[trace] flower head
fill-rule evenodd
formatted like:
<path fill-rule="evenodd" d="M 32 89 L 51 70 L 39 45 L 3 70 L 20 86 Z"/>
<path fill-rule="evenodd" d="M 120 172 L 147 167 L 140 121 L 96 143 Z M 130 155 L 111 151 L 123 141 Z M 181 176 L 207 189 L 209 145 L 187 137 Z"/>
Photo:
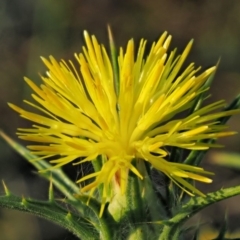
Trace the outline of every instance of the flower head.
<path fill-rule="evenodd" d="M 35 123 L 30 129 L 18 129 L 20 138 L 38 143 L 27 147 L 35 154 L 43 158 L 56 157 L 51 161 L 57 168 L 80 158 L 79 163 L 94 161 L 101 154 L 105 160 L 100 171 L 92 173 L 81 178 L 79 182 L 94 178 L 92 182 L 81 189 L 82 192 L 90 190 L 90 196 L 98 186 L 103 184 L 102 206 L 101 215 L 105 204 L 109 199 L 109 194 L 113 179 L 117 180 L 123 194 L 127 186 L 128 172 L 131 171 L 142 180 L 143 176 L 133 164 L 133 159 L 149 162 L 152 166 L 165 174 L 180 187 L 190 194 L 203 194 L 184 179 L 188 178 L 208 183 L 212 180 L 202 175 L 211 174 L 199 167 L 167 161 L 168 152 L 165 147 L 172 146 L 192 150 L 205 150 L 219 145 L 202 142 L 202 140 L 213 139 L 234 134 L 234 132 L 226 131 L 226 126 L 220 124 L 217 120 L 221 117 L 234 114 L 234 111 L 216 112 L 216 110 L 225 106 L 225 101 L 219 101 L 204 107 L 183 118 L 175 116 L 192 107 L 197 97 L 207 89 L 205 84 L 210 75 L 215 71 L 215 67 L 211 67 L 200 74 L 196 74 L 201 68 L 195 69 L 193 62 L 184 71 L 181 68 L 192 46 L 191 40 L 180 56 L 175 57 L 176 50 L 172 51 L 168 56 L 167 51 L 172 37 L 165 32 L 158 41 L 153 43 L 149 54 L 145 57 L 146 40 L 141 40 L 136 56 L 134 52 L 134 41 L 130 40 L 125 51 L 121 48 L 118 56 L 119 82 L 118 94 L 114 81 L 113 67 L 104 46 L 100 45 L 94 36 L 90 37 L 87 32 L 83 32 L 87 46 L 83 48 L 83 53 L 75 56 L 79 64 L 80 69 L 74 67 L 71 61 L 67 63 L 63 60 L 59 63 L 52 56 L 48 59 L 41 58 L 48 69 L 46 76 L 41 76 L 43 84 L 39 87 L 26 77 L 25 80 L 35 93 L 31 95 L 36 103 L 24 101 L 43 114 L 26 111 L 12 104 L 9 105 L 23 117 Z"/>

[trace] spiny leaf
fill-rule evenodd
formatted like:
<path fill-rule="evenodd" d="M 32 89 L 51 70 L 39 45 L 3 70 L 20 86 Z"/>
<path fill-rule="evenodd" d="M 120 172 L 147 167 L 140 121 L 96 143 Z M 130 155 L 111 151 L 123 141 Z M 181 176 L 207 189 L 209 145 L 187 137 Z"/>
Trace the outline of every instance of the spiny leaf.
<path fill-rule="evenodd" d="M 63 172 L 61 169 L 53 169 L 50 171 L 45 171 L 40 173 L 40 175 L 47 179 L 55 185 L 64 195 L 69 200 L 68 203 L 74 206 L 79 213 L 83 216 L 89 219 L 91 219 L 84 213 L 89 212 L 89 206 L 82 202 L 77 198 L 76 197 L 79 193 L 79 189 L 76 184 L 71 181 Z M 32 161 L 38 158 L 37 157 L 24 147 L 15 141 L 10 138 L 5 134 L 1 131 L 0 132 L 0 137 L 1 135 L 5 141 L 15 150 L 28 161 L 32 164 L 39 170 L 44 170 L 48 169 L 53 166 L 46 162 L 47 161 L 42 160 Z M 49 200 L 54 199 L 53 192 L 51 185 L 50 184 L 49 193 Z M 99 219 L 95 218 L 90 220 L 93 222 L 97 226 L 98 220 Z M 6 194 L 10 194 L 6 187 L 5 190 Z"/>
<path fill-rule="evenodd" d="M 56 203 L 54 204 L 48 201 L 40 201 L 29 199 L 19 197 L 12 195 L 8 196 L 0 196 L 0 207 L 1 207 L 27 212 L 51 221 L 57 224 L 70 231 L 81 239 L 86 240 L 92 239 L 96 239 L 99 237 L 97 232 L 94 229 L 90 222 L 79 216 L 71 214 L 71 218 L 69 218 L 69 214 L 66 210 Z"/>
<path fill-rule="evenodd" d="M 169 220 L 168 221 L 164 226 L 161 236 L 159 239 L 162 240 L 174 239 L 173 236 L 176 236 L 182 224 L 193 215 L 200 211 L 202 209 L 212 204 L 223 200 L 237 195 L 240 195 L 240 186 L 237 186 L 233 187 L 219 190 L 215 192 L 207 194 L 206 197 L 192 197 L 188 203 L 182 206 L 179 206 L 179 209 L 176 209 L 176 213 L 174 217 Z"/>
<path fill-rule="evenodd" d="M 75 199 L 73 195 L 74 193 L 78 193 L 79 189 L 76 184 L 71 181 L 63 172 L 61 169 L 53 169 L 50 171 L 46 171 L 39 173 L 40 175 L 49 180 L 52 179 L 53 184 L 67 197 L 70 199 L 74 200 Z M 35 166 L 38 170 L 46 170 L 52 167 L 50 164 L 43 160 L 35 160 L 39 158 L 34 155 L 27 149 L 6 135 L 4 132 L 0 131 L 0 136 L 18 153 L 30 163 Z"/>
<path fill-rule="evenodd" d="M 81 199 L 74 197 L 79 195 L 79 189 L 76 184 L 71 181 L 65 174 L 61 169 L 54 169 L 50 171 L 45 171 L 39 174 L 45 178 L 52 182 L 67 198 L 68 199 L 63 201 L 67 202 L 72 205 L 76 208 L 82 216 L 92 220 L 92 222 L 96 227 L 99 221 L 97 217 L 93 219 L 89 216 L 85 214 L 88 213 L 91 206 L 92 205 L 88 206 L 83 202 L 79 200 Z M 14 150 L 15 150 L 28 161 L 32 164 L 39 170 L 45 170 L 51 167 L 51 165 L 47 162 L 43 160 L 31 161 L 38 158 L 34 155 L 24 147 L 18 143 L 7 136 L 7 135 L 0 131 L 0 137 L 1 135 Z M 53 191 L 50 184 L 49 193 L 49 199 L 54 199 L 53 192 Z M 6 194 L 11 192 L 7 191 L 6 190 L 8 188 L 5 188 L 6 193 Z"/>
<path fill-rule="evenodd" d="M 237 96 L 236 96 L 234 100 L 225 108 L 224 107 L 224 111 L 234 110 L 235 109 L 239 109 L 240 107 L 240 94 Z M 232 116 L 225 116 L 227 117 L 223 117 L 221 118 L 217 120 L 219 120 L 221 124 L 225 124 L 230 118 Z"/>

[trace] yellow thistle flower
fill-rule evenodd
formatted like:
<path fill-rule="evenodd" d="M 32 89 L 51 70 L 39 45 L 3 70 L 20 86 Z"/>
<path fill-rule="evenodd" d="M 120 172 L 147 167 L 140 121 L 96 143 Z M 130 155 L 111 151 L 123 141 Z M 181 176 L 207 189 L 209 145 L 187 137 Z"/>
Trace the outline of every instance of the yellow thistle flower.
<path fill-rule="evenodd" d="M 90 191 L 90 197 L 98 186 L 103 184 L 102 205 L 100 215 L 102 215 L 105 203 L 109 201 L 111 186 L 113 179 L 119 184 L 122 194 L 126 188 L 129 169 L 142 180 L 143 176 L 132 163 L 133 159 L 148 161 L 152 166 L 165 174 L 176 184 L 191 195 L 196 194 L 205 195 L 183 179 L 188 178 L 203 182 L 209 183 L 213 181 L 201 174 L 212 174 L 199 167 L 178 163 L 168 162 L 166 158 L 168 154 L 166 147 L 171 146 L 192 150 L 203 150 L 220 145 L 204 143 L 200 140 L 213 139 L 234 134 L 234 132 L 225 131 L 226 126 L 218 124 L 217 118 L 234 114 L 234 110 L 230 111 L 209 113 L 225 106 L 225 101 L 219 101 L 208 105 L 184 118 L 173 119 L 177 114 L 191 108 L 198 95 L 209 89 L 204 88 L 205 83 L 211 74 L 215 71 L 215 67 L 211 67 L 200 74 L 196 75 L 200 68 L 195 69 L 192 62 L 183 72 L 181 68 L 191 48 L 193 42 L 191 40 L 181 55 L 175 58 L 176 50 L 167 55 L 167 51 L 171 40 L 165 31 L 158 41 L 153 43 L 149 55 L 144 59 L 146 40 L 141 39 L 136 58 L 134 51 L 134 41 L 130 40 L 125 51 L 121 48 L 118 56 L 119 80 L 119 91 L 117 95 L 115 87 L 113 68 L 104 46 L 100 45 L 94 36 L 90 37 L 85 30 L 84 34 L 86 45 L 83 49 L 83 53 L 75 56 L 80 66 L 80 71 L 74 67 L 72 62 L 67 63 L 63 60 L 59 63 L 51 56 L 49 60 L 41 58 L 48 69 L 46 76 L 41 76 L 43 84 L 39 87 L 26 77 L 25 80 L 35 93 L 31 95 L 37 104 L 28 101 L 24 101 L 44 114 L 43 115 L 26 111 L 12 104 L 8 104 L 23 117 L 35 123 L 30 129 L 18 129 L 20 138 L 39 143 L 27 147 L 42 159 L 56 157 L 56 159 L 51 161 L 57 168 L 81 158 L 79 162 L 94 161 L 98 155 L 104 156 L 105 161 L 100 171 L 92 173 L 81 178 L 78 182 L 93 178 L 92 182 L 81 189 L 81 192 Z"/>

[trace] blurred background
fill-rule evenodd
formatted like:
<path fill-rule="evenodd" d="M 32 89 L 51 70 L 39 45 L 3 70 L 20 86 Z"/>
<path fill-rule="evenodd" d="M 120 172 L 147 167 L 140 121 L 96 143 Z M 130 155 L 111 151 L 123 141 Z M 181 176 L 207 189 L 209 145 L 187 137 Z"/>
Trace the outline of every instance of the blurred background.
<path fill-rule="evenodd" d="M 177 47 L 181 52 L 190 39 L 195 38 L 194 46 L 187 61 L 188 64 L 193 61 L 204 69 L 213 65 L 221 58 L 220 65 L 211 90 L 212 97 L 211 101 L 226 99 L 229 103 L 240 91 L 240 0 L 226 1 L 222 0 L 131 0 L 125 1 L 110 0 L 0 0 L 0 128 L 16 140 L 16 128 L 30 126 L 30 123 L 22 119 L 6 105 L 8 101 L 23 107 L 22 99 L 31 99 L 30 90 L 22 79 L 26 76 L 40 84 L 39 73 L 45 73 L 45 68 L 39 57 L 53 55 L 57 59 L 73 59 L 73 53 L 80 52 L 83 44 L 82 34 L 85 29 L 96 36 L 98 40 L 108 46 L 107 32 L 106 30 L 107 24 L 111 25 L 117 46 L 125 46 L 128 39 L 133 38 L 138 42 L 142 37 L 148 39 L 149 43 L 157 39 L 164 30 L 168 31 L 173 37 L 170 49 Z M 14 152 L 4 141 L 0 139 L 0 176 L 14 194 L 41 199 L 47 199 L 48 183 L 37 175 L 34 169 Z M 13 211 L 0 210 L 0 240 L 29 240 L 76 239 L 70 233 L 44 220 L 36 218 L 26 214 Z M 213 232 L 223 224 L 225 212 L 227 211 L 229 220 L 229 229 L 233 236 L 240 238 L 240 217 L 239 196 L 231 199 L 218 203 L 194 217 L 195 221 L 203 223 L 202 230 L 202 239 L 211 239 L 208 232 Z M 204 160 L 205 168 L 216 173 L 213 184 L 200 186 L 204 192 L 217 190 L 223 187 L 228 187 L 240 184 L 240 170 L 218 166 L 212 161 L 216 156 L 216 151 L 210 151 Z M 240 153 L 240 134 L 220 141 L 227 147 L 222 150 L 232 153 Z M 235 116 L 229 121 L 230 129 L 240 132 L 240 116 Z M 79 169 L 67 167 L 66 171 L 76 180 L 79 173 Z M 3 194 L 3 189 L 0 185 L 0 194 Z"/>

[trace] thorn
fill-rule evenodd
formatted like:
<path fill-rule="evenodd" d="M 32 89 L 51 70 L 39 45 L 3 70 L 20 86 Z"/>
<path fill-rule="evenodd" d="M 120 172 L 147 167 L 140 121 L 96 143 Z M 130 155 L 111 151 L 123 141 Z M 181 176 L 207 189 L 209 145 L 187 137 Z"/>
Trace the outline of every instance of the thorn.
<path fill-rule="evenodd" d="M 7 135 L 0 129 L 0 136 L 7 141 L 8 139 Z"/>
<path fill-rule="evenodd" d="M 10 196 L 11 194 L 11 193 L 7 187 L 4 181 L 2 179 L 2 182 L 6 196 Z"/>
<path fill-rule="evenodd" d="M 72 220 L 72 215 L 69 211 L 67 215 L 66 214 L 66 219 L 71 220 Z"/>
<path fill-rule="evenodd" d="M 102 203 L 100 208 L 99 217 L 100 219 L 102 216 L 104 211 L 105 205 L 107 203 Z"/>
<path fill-rule="evenodd" d="M 23 195 L 22 198 L 21 204 L 25 206 L 27 206 L 27 201 Z"/>
<path fill-rule="evenodd" d="M 54 202 L 55 198 L 54 197 L 53 185 L 52 180 L 52 175 L 50 178 L 49 192 L 49 196 L 48 197 L 50 202 Z"/>
<path fill-rule="evenodd" d="M 164 224 L 165 221 L 154 221 L 150 222 L 146 222 L 144 223 L 154 224 L 158 224 L 159 225 Z"/>
<path fill-rule="evenodd" d="M 114 42 L 112 33 L 110 25 L 108 23 L 107 27 L 108 35 L 110 43 L 111 44 L 115 45 L 114 44 Z"/>
<path fill-rule="evenodd" d="M 219 66 L 221 61 L 221 57 L 220 56 L 216 64 L 216 68 L 217 70 Z"/>

